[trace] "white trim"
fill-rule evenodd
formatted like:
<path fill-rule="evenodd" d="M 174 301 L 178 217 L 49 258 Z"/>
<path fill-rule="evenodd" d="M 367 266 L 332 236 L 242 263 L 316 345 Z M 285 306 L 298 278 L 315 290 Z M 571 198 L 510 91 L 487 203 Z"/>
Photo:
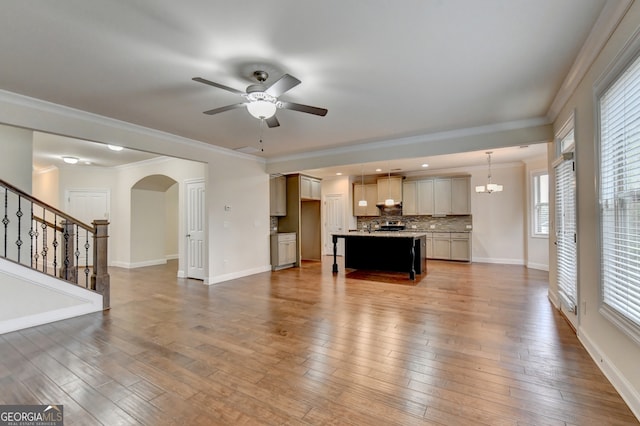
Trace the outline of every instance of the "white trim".
<path fill-rule="evenodd" d="M 613 33 L 633 2 L 633 0 L 619 0 L 606 2 L 590 33 L 578 54 L 569 72 L 565 78 L 548 111 L 547 116 L 551 122 L 556 120 L 561 110 L 575 90 Z"/>
<path fill-rule="evenodd" d="M 473 257 L 472 262 L 475 263 L 486 263 L 495 264 L 516 265 L 525 266 L 525 261 L 522 259 L 517 259 L 495 258 L 483 258 Z"/>
<path fill-rule="evenodd" d="M 81 304 L 69 307 L 58 309 L 6 320 L 0 322 L 0 334 L 70 318 L 90 313 L 99 312 L 103 310 L 103 296 L 100 294 L 73 284 L 68 283 L 40 272 L 39 272 L 0 258 L 0 271 L 5 274 L 43 288 L 72 297 L 78 300 Z"/>
<path fill-rule="evenodd" d="M 549 287 L 548 292 L 548 299 L 557 310 L 560 310 L 560 301 L 557 293 L 552 291 L 551 290 Z"/>
<path fill-rule="evenodd" d="M 543 264 L 539 263 L 529 262 L 526 266 L 527 268 L 532 269 L 540 270 L 549 272 L 549 265 L 547 264 Z"/>
<path fill-rule="evenodd" d="M 110 263 L 110 266 L 118 267 L 128 269 L 134 269 L 138 268 L 151 266 L 164 265 L 167 263 L 167 258 L 161 259 L 156 259 L 138 262 L 130 262 L 114 261 Z"/>
<path fill-rule="evenodd" d="M 177 273 L 177 278 L 187 278 L 187 275 L 185 271 L 183 270 L 178 270 Z"/>
<path fill-rule="evenodd" d="M 257 156 L 243 153 L 230 149 L 187 138 L 134 124 L 53 103 L 4 90 L 0 90 L 0 103 L 4 103 L 26 108 L 30 108 L 36 110 L 46 113 L 59 115 L 64 118 L 76 120 L 82 120 L 88 123 L 92 123 L 167 141 L 179 143 L 201 148 L 205 148 L 219 153 L 236 157 L 258 161 L 264 164 L 266 160 Z M 57 134 L 49 129 L 39 128 L 31 122 L 27 127 L 34 130 Z M 10 125 L 21 126 L 17 123 L 5 123 Z M 96 142 L 106 143 L 109 141 L 97 141 Z M 65 136 L 78 137 L 73 135 L 63 135 Z M 126 148 L 130 148 L 124 145 L 121 145 Z"/>
<path fill-rule="evenodd" d="M 640 394 L 606 355 L 607 351 L 603 351 L 588 334 L 581 328 L 578 329 L 578 338 L 596 364 L 611 383 L 629 407 L 635 416 L 640 420 Z"/>
<path fill-rule="evenodd" d="M 179 254 L 175 253 L 177 254 L 169 254 L 165 255 L 166 260 L 174 260 L 179 259 Z"/>
<path fill-rule="evenodd" d="M 313 151 L 271 158 L 267 160 L 267 164 L 320 157 L 331 155 L 358 152 L 366 152 L 377 149 L 384 148 L 397 148 L 402 145 L 420 145 L 432 141 L 440 141 L 449 139 L 481 135 L 504 131 L 526 129 L 532 127 L 546 125 L 551 122 L 545 117 L 535 117 L 535 118 L 494 124 L 453 130 L 400 138 L 377 141 L 362 141 L 354 145 L 322 150 Z"/>
<path fill-rule="evenodd" d="M 204 280 L 204 284 L 209 285 L 215 284 L 227 281 L 261 273 L 271 271 L 271 264 L 263 266 L 236 272 L 232 273 L 219 275 L 211 277 L 209 277 Z"/>

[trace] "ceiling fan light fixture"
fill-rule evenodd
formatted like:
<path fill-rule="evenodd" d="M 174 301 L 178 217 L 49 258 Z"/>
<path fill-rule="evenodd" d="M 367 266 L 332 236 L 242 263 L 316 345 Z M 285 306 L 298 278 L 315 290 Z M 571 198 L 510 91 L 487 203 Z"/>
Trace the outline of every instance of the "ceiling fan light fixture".
<path fill-rule="evenodd" d="M 63 156 L 62 158 L 65 163 L 70 164 L 77 164 L 79 160 L 77 157 L 67 156 Z"/>
<path fill-rule="evenodd" d="M 258 119 L 268 119 L 272 117 L 276 113 L 277 107 L 275 103 L 269 101 L 263 100 L 258 100 L 254 101 L 250 101 L 247 105 L 247 109 L 250 114 L 254 117 Z"/>

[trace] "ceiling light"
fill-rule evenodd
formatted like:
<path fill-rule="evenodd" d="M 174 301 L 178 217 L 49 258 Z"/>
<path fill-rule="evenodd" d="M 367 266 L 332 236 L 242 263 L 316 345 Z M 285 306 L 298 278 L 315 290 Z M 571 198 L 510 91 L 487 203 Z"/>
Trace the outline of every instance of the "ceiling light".
<path fill-rule="evenodd" d="M 67 156 L 63 156 L 62 158 L 65 163 L 70 164 L 74 164 L 78 163 L 79 159 L 77 157 Z"/>
<path fill-rule="evenodd" d="M 337 172 L 336 175 L 338 176 L 342 176 L 342 172 Z"/>
<path fill-rule="evenodd" d="M 364 168 L 362 168 L 362 172 L 361 191 L 361 198 L 358 203 L 358 206 L 361 207 L 367 207 L 368 205 L 368 203 L 366 199 L 365 200 L 365 195 L 364 176 Z"/>
<path fill-rule="evenodd" d="M 108 144 L 107 146 L 110 150 L 118 152 L 123 150 L 123 147 L 115 145 Z"/>
<path fill-rule="evenodd" d="M 474 190 L 478 193 L 486 193 L 490 194 L 494 192 L 500 192 L 504 189 L 502 185 L 495 184 L 490 181 L 492 176 L 491 171 L 491 156 L 492 152 L 486 152 L 487 156 L 488 166 L 488 181 L 487 185 L 476 186 Z"/>
<path fill-rule="evenodd" d="M 374 171 L 379 172 L 383 171 L 382 170 L 381 168 L 378 168 Z"/>
<path fill-rule="evenodd" d="M 254 117 L 260 119 L 267 119 L 272 117 L 275 113 L 277 108 L 276 104 L 266 101 L 255 101 L 247 104 L 247 109 L 250 114 Z"/>
<path fill-rule="evenodd" d="M 429 167 L 429 164 L 425 163 L 420 166 L 423 168 L 425 168 Z"/>

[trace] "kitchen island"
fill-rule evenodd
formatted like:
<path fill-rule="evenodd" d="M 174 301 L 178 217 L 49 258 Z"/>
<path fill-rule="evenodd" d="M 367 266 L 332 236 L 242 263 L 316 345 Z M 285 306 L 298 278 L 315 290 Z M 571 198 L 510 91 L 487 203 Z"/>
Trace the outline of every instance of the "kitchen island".
<path fill-rule="evenodd" d="M 409 273 L 409 279 L 415 280 L 416 274 L 426 273 L 426 233 L 420 232 L 405 232 L 393 231 L 385 232 L 351 231 L 353 232 L 332 234 L 333 248 L 333 272 L 338 273 L 337 258 L 337 243 L 339 238 L 343 238 L 345 242 L 345 251 L 344 260 L 345 268 L 405 272 Z"/>

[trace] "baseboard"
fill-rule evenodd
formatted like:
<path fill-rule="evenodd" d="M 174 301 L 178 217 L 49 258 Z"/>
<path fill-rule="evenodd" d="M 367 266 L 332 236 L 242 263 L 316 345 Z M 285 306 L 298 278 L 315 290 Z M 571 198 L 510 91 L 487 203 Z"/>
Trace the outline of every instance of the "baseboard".
<path fill-rule="evenodd" d="M 516 265 L 520 265 L 524 266 L 525 262 L 521 259 L 515 259 L 493 258 L 483 258 L 473 257 L 472 262 L 477 263 L 484 263 L 499 264 Z"/>
<path fill-rule="evenodd" d="M 640 420 L 640 394 L 616 367 L 592 339 L 580 329 L 578 331 L 578 338 L 596 364 L 618 392 L 636 417 Z"/>
<path fill-rule="evenodd" d="M 558 310 L 560 309 L 560 300 L 558 294 L 553 292 L 549 289 L 548 292 L 548 298 L 554 307 Z"/>
<path fill-rule="evenodd" d="M 210 277 L 204 280 L 204 284 L 209 285 L 215 284 L 230 280 L 244 277 L 264 272 L 271 271 L 271 265 L 266 265 L 264 266 L 250 269 L 227 274 Z"/>
<path fill-rule="evenodd" d="M 530 269 L 542 270 L 543 271 L 549 272 L 549 268 L 548 264 L 542 264 L 529 262 L 526 266 Z"/>
<path fill-rule="evenodd" d="M 102 305 L 96 306 L 88 303 L 85 304 L 47 312 L 1 321 L 0 322 L 0 334 L 2 334 L 37 326 L 75 317 L 91 313 L 99 312 L 103 310 Z"/>
<path fill-rule="evenodd" d="M 165 256 L 166 260 L 174 260 L 179 259 L 179 254 L 170 254 Z"/>
<path fill-rule="evenodd" d="M 110 266 L 119 267 L 127 269 L 133 269 L 143 267 L 162 265 L 164 265 L 167 263 L 167 259 L 154 259 L 156 260 L 151 260 L 139 262 L 134 262 L 130 263 L 126 262 L 114 261 L 110 263 Z"/>
<path fill-rule="evenodd" d="M 187 278 L 187 276 L 186 271 L 182 270 L 178 270 L 177 274 L 177 278 Z"/>

